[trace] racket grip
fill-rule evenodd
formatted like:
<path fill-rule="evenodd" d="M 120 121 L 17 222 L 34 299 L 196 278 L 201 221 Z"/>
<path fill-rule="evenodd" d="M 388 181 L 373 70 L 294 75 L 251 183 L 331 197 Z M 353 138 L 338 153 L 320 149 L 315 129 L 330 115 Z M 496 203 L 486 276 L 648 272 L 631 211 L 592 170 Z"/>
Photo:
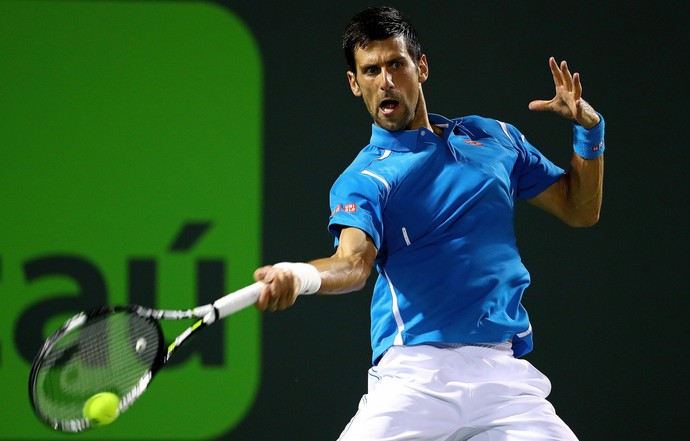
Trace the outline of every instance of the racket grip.
<path fill-rule="evenodd" d="M 265 284 L 261 282 L 257 282 L 253 284 L 229 294 L 215 301 L 213 305 L 216 309 L 218 313 L 218 319 L 224 318 L 255 303 L 258 299 L 260 293 Z"/>

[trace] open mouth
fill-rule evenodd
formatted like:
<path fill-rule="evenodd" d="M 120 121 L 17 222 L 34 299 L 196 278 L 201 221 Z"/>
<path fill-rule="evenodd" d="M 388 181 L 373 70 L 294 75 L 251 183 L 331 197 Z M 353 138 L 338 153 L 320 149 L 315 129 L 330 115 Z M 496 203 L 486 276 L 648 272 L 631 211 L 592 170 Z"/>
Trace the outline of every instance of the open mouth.
<path fill-rule="evenodd" d="M 379 107 L 381 111 L 384 115 L 388 115 L 394 112 L 397 107 L 398 107 L 399 103 L 399 101 L 391 99 L 386 99 L 381 102 Z"/>

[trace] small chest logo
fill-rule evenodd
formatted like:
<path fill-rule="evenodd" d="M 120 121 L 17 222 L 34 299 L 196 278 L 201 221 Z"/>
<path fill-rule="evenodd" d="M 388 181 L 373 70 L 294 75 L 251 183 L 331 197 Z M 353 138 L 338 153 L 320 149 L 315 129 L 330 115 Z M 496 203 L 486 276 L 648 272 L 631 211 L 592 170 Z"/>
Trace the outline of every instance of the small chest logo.
<path fill-rule="evenodd" d="M 485 145 L 477 141 L 471 140 L 462 140 L 466 143 L 470 145 L 477 146 L 483 146 Z"/>

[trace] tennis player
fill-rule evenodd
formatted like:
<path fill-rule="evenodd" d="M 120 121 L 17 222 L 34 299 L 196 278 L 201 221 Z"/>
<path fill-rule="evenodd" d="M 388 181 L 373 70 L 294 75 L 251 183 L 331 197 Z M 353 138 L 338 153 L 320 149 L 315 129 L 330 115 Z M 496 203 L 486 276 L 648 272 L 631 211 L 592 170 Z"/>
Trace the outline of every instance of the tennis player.
<path fill-rule="evenodd" d="M 547 399 L 551 386 L 549 380 L 521 356 L 532 350 L 532 327 L 520 300 L 531 279 L 519 256 L 514 233 L 514 209 L 518 198 L 536 205 L 576 228 L 596 224 L 602 200 L 604 119 L 581 98 L 582 89 L 578 73 L 571 74 L 566 61 L 548 60 L 556 88 L 554 99 L 530 102 L 530 110 L 554 112 L 573 122 L 573 157 L 566 172 L 545 157 L 513 125 L 488 118 L 469 116 L 451 119 L 428 112 L 422 86 L 429 77 L 428 63 L 411 23 L 394 8 L 368 8 L 354 16 L 344 33 L 343 46 L 349 69 L 347 76 L 353 95 L 361 97 L 373 120 L 371 140 L 336 181 L 331 189 L 329 230 L 335 237 L 335 255 L 309 262 L 285 262 L 256 269 L 255 280 L 267 282 L 256 305 L 262 310 L 277 311 L 292 305 L 299 294 L 338 294 L 362 289 L 374 265 L 378 273 L 371 305 L 371 341 L 373 353 L 368 393 L 362 397 L 358 411 L 341 434 L 341 441 L 394 440 L 576 440 L 576 436 L 557 414 Z"/>

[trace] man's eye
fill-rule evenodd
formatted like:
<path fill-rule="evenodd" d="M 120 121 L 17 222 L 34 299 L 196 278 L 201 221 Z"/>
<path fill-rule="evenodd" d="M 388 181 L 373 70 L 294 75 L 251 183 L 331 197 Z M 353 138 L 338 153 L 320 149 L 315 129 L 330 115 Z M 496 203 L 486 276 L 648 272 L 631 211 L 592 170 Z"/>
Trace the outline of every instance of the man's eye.
<path fill-rule="evenodd" d="M 402 62 L 396 61 L 397 62 L 393 62 L 391 66 L 396 69 L 398 69 L 402 67 Z"/>
<path fill-rule="evenodd" d="M 378 69 L 375 67 L 369 67 L 365 69 L 365 73 L 369 75 L 373 75 L 378 73 Z"/>

